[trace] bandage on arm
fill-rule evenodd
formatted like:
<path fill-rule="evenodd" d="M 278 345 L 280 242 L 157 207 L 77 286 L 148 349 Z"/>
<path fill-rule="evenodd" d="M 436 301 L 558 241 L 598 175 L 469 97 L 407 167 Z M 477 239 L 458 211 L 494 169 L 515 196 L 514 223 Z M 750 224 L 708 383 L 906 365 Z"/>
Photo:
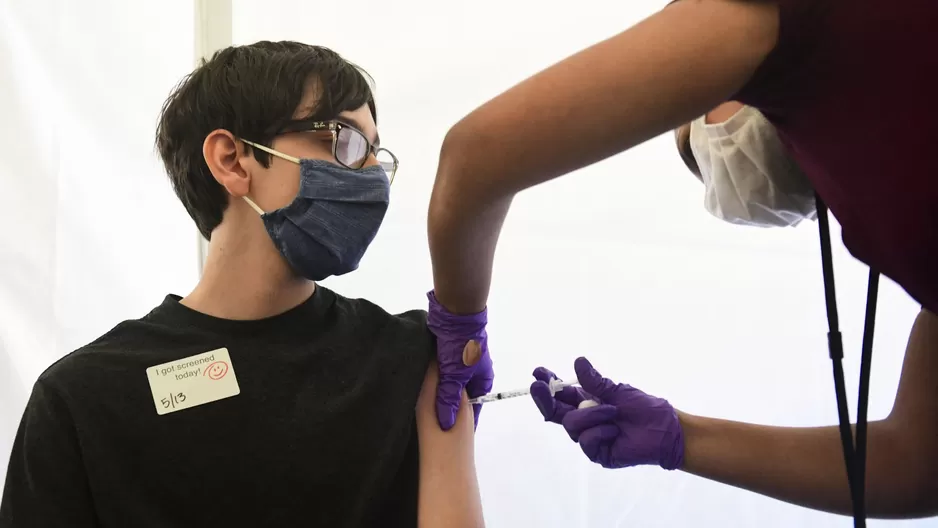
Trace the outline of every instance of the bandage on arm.
<path fill-rule="evenodd" d="M 809 508 L 849 515 L 852 508 L 838 427 L 798 428 L 772 427 L 699 417 L 681 414 L 680 418 L 685 437 L 684 471 Z M 868 515 L 877 518 L 908 518 L 938 515 L 938 454 L 934 444 L 938 434 L 938 316 L 923 310 L 916 320 L 908 344 L 896 400 L 889 417 L 868 424 L 866 503 Z"/>
<path fill-rule="evenodd" d="M 416 409 L 420 463 L 418 505 L 418 528 L 452 527 L 457 528 L 479 528 L 484 526 L 480 495 L 474 461 L 474 427 L 473 410 L 464 391 L 454 427 L 447 431 L 441 430 L 436 417 L 436 396 L 438 380 L 438 365 L 432 361 L 425 377 Z"/>
<path fill-rule="evenodd" d="M 428 214 L 428 229 L 436 296 L 445 307 L 455 313 L 475 313 L 486 306 L 496 241 L 515 193 L 618 154 L 706 113 L 741 89 L 777 42 L 778 10 L 773 3 L 724 0 L 694 1 L 684 0 L 673 4 L 622 33 L 578 53 L 533 76 L 479 107 L 450 129 L 443 144 Z"/>

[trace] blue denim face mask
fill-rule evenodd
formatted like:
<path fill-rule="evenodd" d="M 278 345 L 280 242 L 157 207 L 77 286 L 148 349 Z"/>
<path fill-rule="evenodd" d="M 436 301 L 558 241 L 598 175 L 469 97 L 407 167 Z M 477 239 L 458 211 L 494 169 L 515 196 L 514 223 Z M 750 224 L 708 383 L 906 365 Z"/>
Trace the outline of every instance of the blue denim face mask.
<path fill-rule="evenodd" d="M 287 207 L 264 213 L 248 196 L 243 199 L 260 214 L 268 233 L 278 250 L 294 270 L 305 278 L 315 281 L 348 273 L 357 269 L 361 259 L 380 228 L 389 205 L 390 184 L 386 171 L 379 165 L 355 170 L 346 168 L 323 160 L 294 158 L 260 145 L 245 141 L 255 147 L 300 165 L 300 187 L 296 197 Z"/>

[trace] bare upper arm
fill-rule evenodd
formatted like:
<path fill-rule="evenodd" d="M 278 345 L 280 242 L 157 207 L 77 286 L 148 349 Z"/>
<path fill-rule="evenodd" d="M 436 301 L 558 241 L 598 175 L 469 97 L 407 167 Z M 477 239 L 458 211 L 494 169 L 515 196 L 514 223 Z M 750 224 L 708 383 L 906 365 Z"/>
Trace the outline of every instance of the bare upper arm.
<path fill-rule="evenodd" d="M 938 430 L 938 374 L 938 316 L 923 308 L 915 319 L 910 334 L 896 398 L 890 418 L 906 424 L 926 424 Z"/>
<path fill-rule="evenodd" d="M 478 528 L 484 526 L 481 503 L 474 463 L 474 425 L 473 412 L 464 391 L 454 427 L 444 432 L 438 424 L 436 413 L 436 397 L 438 381 L 438 365 L 434 360 L 429 367 L 423 383 L 416 410 L 420 459 L 418 511 L 418 527 L 423 528 L 450 527 L 457 528 Z"/>
<path fill-rule="evenodd" d="M 464 207 L 496 201 L 523 189 L 596 162 L 641 143 L 709 111 L 741 88 L 775 45 L 778 32 L 778 9 L 773 2 L 734 0 L 680 0 L 620 34 L 580 52 L 531 77 L 479 107 L 452 128 L 444 144 L 433 207 L 441 210 Z"/>
<path fill-rule="evenodd" d="M 897 449 L 908 464 L 904 468 L 915 475 L 906 479 L 909 497 L 916 496 L 916 500 L 923 511 L 938 512 L 938 450 L 935 445 L 938 440 L 938 316 L 922 308 L 911 330 L 896 397 L 892 411 L 886 421 L 892 431 L 892 436 L 897 445 Z"/>

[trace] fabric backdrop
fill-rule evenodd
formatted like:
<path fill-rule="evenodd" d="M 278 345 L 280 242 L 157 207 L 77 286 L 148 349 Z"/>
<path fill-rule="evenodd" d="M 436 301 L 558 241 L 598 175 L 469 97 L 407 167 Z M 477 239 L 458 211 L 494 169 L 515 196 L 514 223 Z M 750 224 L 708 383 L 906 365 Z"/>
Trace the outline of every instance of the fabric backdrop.
<path fill-rule="evenodd" d="M 543 364 L 570 378 L 573 359 L 586 354 L 604 374 L 665 398 L 687 412 L 767 424 L 796 426 L 836 424 L 816 224 L 775 231 L 725 225 L 704 212 L 702 187 L 684 168 L 668 134 L 626 153 L 520 195 L 501 236 L 490 305 L 490 342 L 497 370 L 496 391 L 528 386 L 533 368 Z M 0 207 L 0 477 L 32 382 L 48 365 L 126 319 L 142 316 L 168 293 L 188 294 L 198 276 L 196 230 L 170 188 L 153 149 L 154 120 L 170 88 L 193 67 L 193 3 L 113 0 L 0 0 Z M 323 283 L 345 295 L 366 297 L 394 312 L 424 306 L 431 279 L 425 227 L 426 209 L 442 138 L 449 125 L 492 96 L 563 57 L 623 29 L 662 6 L 661 0 L 564 2 L 480 0 L 468 4 L 425 0 L 334 2 L 299 0 L 233 1 L 233 42 L 290 39 L 330 46 L 375 76 L 382 139 L 401 161 L 386 222 L 358 272 Z M 613 526 L 816 527 L 851 526 L 849 519 L 800 508 L 681 473 L 648 468 L 608 471 L 592 465 L 558 427 L 544 423 L 528 398 L 489 404 L 477 432 L 477 462 L 487 521 L 490 526 Z M 908 332 L 918 307 L 888 279 L 881 285 L 870 401 L 870 420 L 886 416 L 892 404 Z M 855 409 L 867 270 L 844 251 L 835 225 L 835 263 L 851 414 Z M 936 519 L 871 525 L 938 526 Z"/>

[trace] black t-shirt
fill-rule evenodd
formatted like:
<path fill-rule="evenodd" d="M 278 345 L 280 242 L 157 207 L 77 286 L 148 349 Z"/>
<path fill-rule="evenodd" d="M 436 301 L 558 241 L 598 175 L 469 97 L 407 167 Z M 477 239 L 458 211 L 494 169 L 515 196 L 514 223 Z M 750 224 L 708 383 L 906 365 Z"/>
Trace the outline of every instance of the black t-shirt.
<path fill-rule="evenodd" d="M 58 361 L 41 375 L 35 385 L 13 446 L 0 513 L 0 527 L 173 527 L 416 526 L 418 459 L 415 407 L 421 384 L 435 347 L 422 310 L 392 316 L 368 301 L 348 299 L 320 286 L 307 302 L 281 315 L 257 321 L 222 320 L 188 309 L 173 295 L 142 319 L 123 322 L 101 338 Z M 160 415 L 180 403 L 178 394 L 153 395 L 148 374 L 155 366 L 226 348 L 239 394 Z M 192 362 L 175 371 L 219 375 L 205 363 Z"/>

